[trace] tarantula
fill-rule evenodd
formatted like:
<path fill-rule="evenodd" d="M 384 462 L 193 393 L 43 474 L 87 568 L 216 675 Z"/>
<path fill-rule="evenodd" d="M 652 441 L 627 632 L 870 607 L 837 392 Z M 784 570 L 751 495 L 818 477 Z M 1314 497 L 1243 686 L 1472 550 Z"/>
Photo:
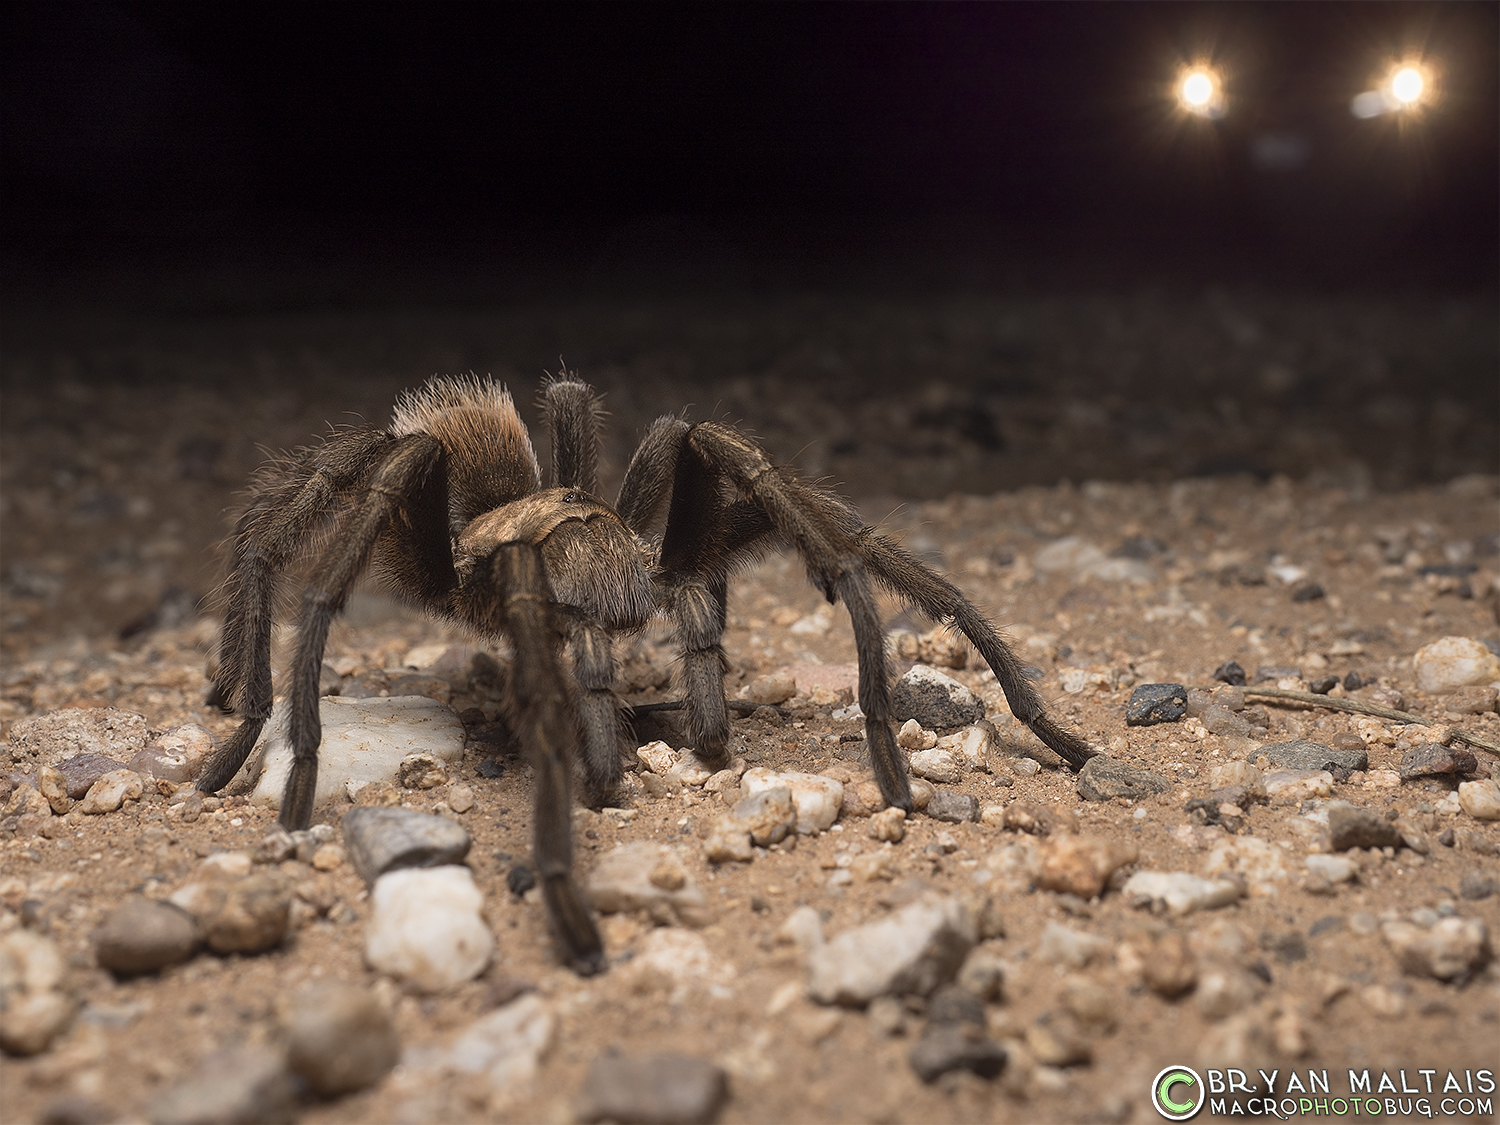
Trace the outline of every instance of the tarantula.
<path fill-rule="evenodd" d="M 614 690 L 614 635 L 640 629 L 659 611 L 673 620 L 683 652 L 680 674 L 687 740 L 709 765 L 726 763 L 730 723 L 723 682 L 728 665 L 723 650 L 728 576 L 736 565 L 778 544 L 793 546 L 829 603 L 842 599 L 852 618 L 870 759 L 884 800 L 909 812 L 913 806 L 907 773 L 894 741 L 884 639 L 871 584 L 879 584 L 963 632 L 991 666 L 1017 717 L 1076 768 L 1094 751 L 1052 722 L 1009 646 L 958 589 L 859 518 L 851 504 L 773 464 L 761 446 L 729 425 L 663 416 L 653 423 L 632 457 L 614 507 L 595 497 L 601 407 L 593 389 L 565 372 L 543 384 L 542 406 L 552 441 L 552 487 L 546 487 L 526 428 L 507 390 L 477 378 L 437 379 L 399 399 L 389 429 L 348 428 L 259 471 L 231 542 L 219 666 L 211 698 L 242 716 L 244 721 L 207 764 L 197 788 L 215 793 L 240 769 L 273 709 L 270 646 L 278 577 L 323 526 L 333 525 L 303 590 L 289 681 L 292 766 L 281 809 L 281 823 L 294 830 L 311 822 L 321 738 L 318 684 L 328 630 L 360 575 L 370 567 L 404 598 L 487 635 L 509 635 L 516 651 L 505 703 L 507 716 L 535 768 L 534 857 L 550 921 L 563 958 L 582 975 L 604 968 L 604 949 L 590 912 L 571 872 L 570 771 L 579 766 L 591 800 L 602 803 L 622 780 L 629 728 Z M 660 540 L 645 538 L 666 509 Z"/>

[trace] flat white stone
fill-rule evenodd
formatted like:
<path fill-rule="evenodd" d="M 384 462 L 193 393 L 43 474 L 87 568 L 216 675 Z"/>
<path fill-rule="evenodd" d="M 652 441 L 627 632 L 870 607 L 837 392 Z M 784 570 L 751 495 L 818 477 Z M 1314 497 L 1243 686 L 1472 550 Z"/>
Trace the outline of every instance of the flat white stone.
<path fill-rule="evenodd" d="M 1484 779 L 1461 783 L 1458 788 L 1457 799 L 1464 812 L 1477 819 L 1488 820 L 1500 820 L 1500 786 L 1494 779 Z"/>
<path fill-rule="evenodd" d="M 402 759 L 412 754 L 428 754 L 447 763 L 461 759 L 467 738 L 461 720 L 447 705 L 419 695 L 383 698 L 326 697 L 320 700 L 320 715 L 323 729 L 315 803 L 321 803 L 343 790 L 356 791 L 367 783 L 395 779 Z M 255 750 L 264 754 L 252 800 L 279 810 L 293 755 L 286 739 L 287 701 L 279 701 Z"/>
<path fill-rule="evenodd" d="M 1310 873 L 1335 884 L 1352 881 L 1358 873 L 1358 867 L 1353 860 L 1341 855 L 1314 854 L 1305 857 L 1304 864 Z"/>

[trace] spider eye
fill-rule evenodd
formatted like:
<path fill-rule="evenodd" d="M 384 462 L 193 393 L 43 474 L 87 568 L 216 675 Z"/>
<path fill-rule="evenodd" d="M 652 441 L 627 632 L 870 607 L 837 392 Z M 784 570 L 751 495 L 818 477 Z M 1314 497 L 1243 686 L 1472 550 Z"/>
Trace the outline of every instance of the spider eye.
<path fill-rule="evenodd" d="M 577 498 L 576 492 L 568 491 L 562 499 L 564 503 L 571 503 L 576 502 Z"/>

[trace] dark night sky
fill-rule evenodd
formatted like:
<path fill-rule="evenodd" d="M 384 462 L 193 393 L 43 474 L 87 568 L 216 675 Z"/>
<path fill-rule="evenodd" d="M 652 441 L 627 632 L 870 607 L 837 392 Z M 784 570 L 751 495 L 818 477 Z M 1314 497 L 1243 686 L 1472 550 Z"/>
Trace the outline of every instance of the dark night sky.
<path fill-rule="evenodd" d="M 415 241 L 449 249 L 485 231 L 571 230 L 598 242 L 670 216 L 688 231 L 722 231 L 752 249 L 821 225 L 867 234 L 951 218 L 1010 234 L 1039 253 L 1054 241 L 1115 246 L 1143 256 L 1245 254 L 1346 259 L 1352 268 L 1420 256 L 1432 284 L 1493 285 L 1497 258 L 1497 6 L 1493 4 L 1184 5 L 1144 4 L 93 4 L 9 2 L 2 11 L 4 250 L 28 264 L 168 249 L 194 255 L 278 250 L 317 234 L 328 253 L 368 254 Z M 1420 49 L 1442 67 L 1442 102 L 1418 122 L 1354 121 L 1348 99 L 1398 51 Z M 1215 123 L 1174 118 L 1164 94 L 1181 60 L 1208 52 L 1230 72 L 1231 114 Z M 1288 137 L 1305 146 L 1305 166 L 1267 170 L 1252 159 L 1258 143 Z"/>

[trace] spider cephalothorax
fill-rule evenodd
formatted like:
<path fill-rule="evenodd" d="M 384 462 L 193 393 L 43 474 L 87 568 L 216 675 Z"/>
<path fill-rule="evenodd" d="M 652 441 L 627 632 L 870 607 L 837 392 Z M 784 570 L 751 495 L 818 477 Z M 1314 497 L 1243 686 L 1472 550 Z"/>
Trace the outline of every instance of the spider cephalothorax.
<path fill-rule="evenodd" d="M 370 566 L 407 599 L 486 634 L 508 634 L 516 651 L 505 707 L 536 771 L 534 854 L 550 919 L 565 960 L 584 974 L 604 967 L 603 943 L 571 873 L 570 773 L 576 763 L 594 802 L 617 788 L 630 746 L 614 684 L 613 638 L 664 612 L 675 624 L 683 655 L 680 676 L 688 741 L 706 763 L 726 763 L 730 726 L 723 685 L 727 582 L 733 566 L 774 545 L 791 546 L 804 559 L 814 585 L 852 614 L 870 759 L 883 796 L 892 806 L 913 809 L 909 781 L 893 737 L 884 641 L 872 588 L 877 583 L 965 633 L 991 667 L 1017 716 L 1075 767 L 1092 753 L 1085 743 L 1052 723 L 1013 652 L 957 588 L 862 520 L 846 501 L 772 464 L 759 445 L 730 426 L 662 417 L 651 426 L 632 458 L 614 508 L 595 496 L 599 401 L 589 386 L 566 376 L 545 383 L 542 402 L 552 440 L 552 487 L 545 489 L 531 441 L 507 391 L 487 380 L 437 379 L 398 402 L 390 428 L 345 429 L 260 471 L 233 538 L 215 698 L 245 717 L 233 736 L 211 759 L 197 785 L 209 793 L 224 787 L 243 764 L 272 711 L 270 647 L 277 578 L 330 519 L 334 528 L 303 589 L 289 689 L 292 765 L 280 820 L 294 830 L 310 824 L 321 735 L 317 687 L 328 630 L 360 575 Z M 666 510 L 659 541 L 645 538 Z"/>

